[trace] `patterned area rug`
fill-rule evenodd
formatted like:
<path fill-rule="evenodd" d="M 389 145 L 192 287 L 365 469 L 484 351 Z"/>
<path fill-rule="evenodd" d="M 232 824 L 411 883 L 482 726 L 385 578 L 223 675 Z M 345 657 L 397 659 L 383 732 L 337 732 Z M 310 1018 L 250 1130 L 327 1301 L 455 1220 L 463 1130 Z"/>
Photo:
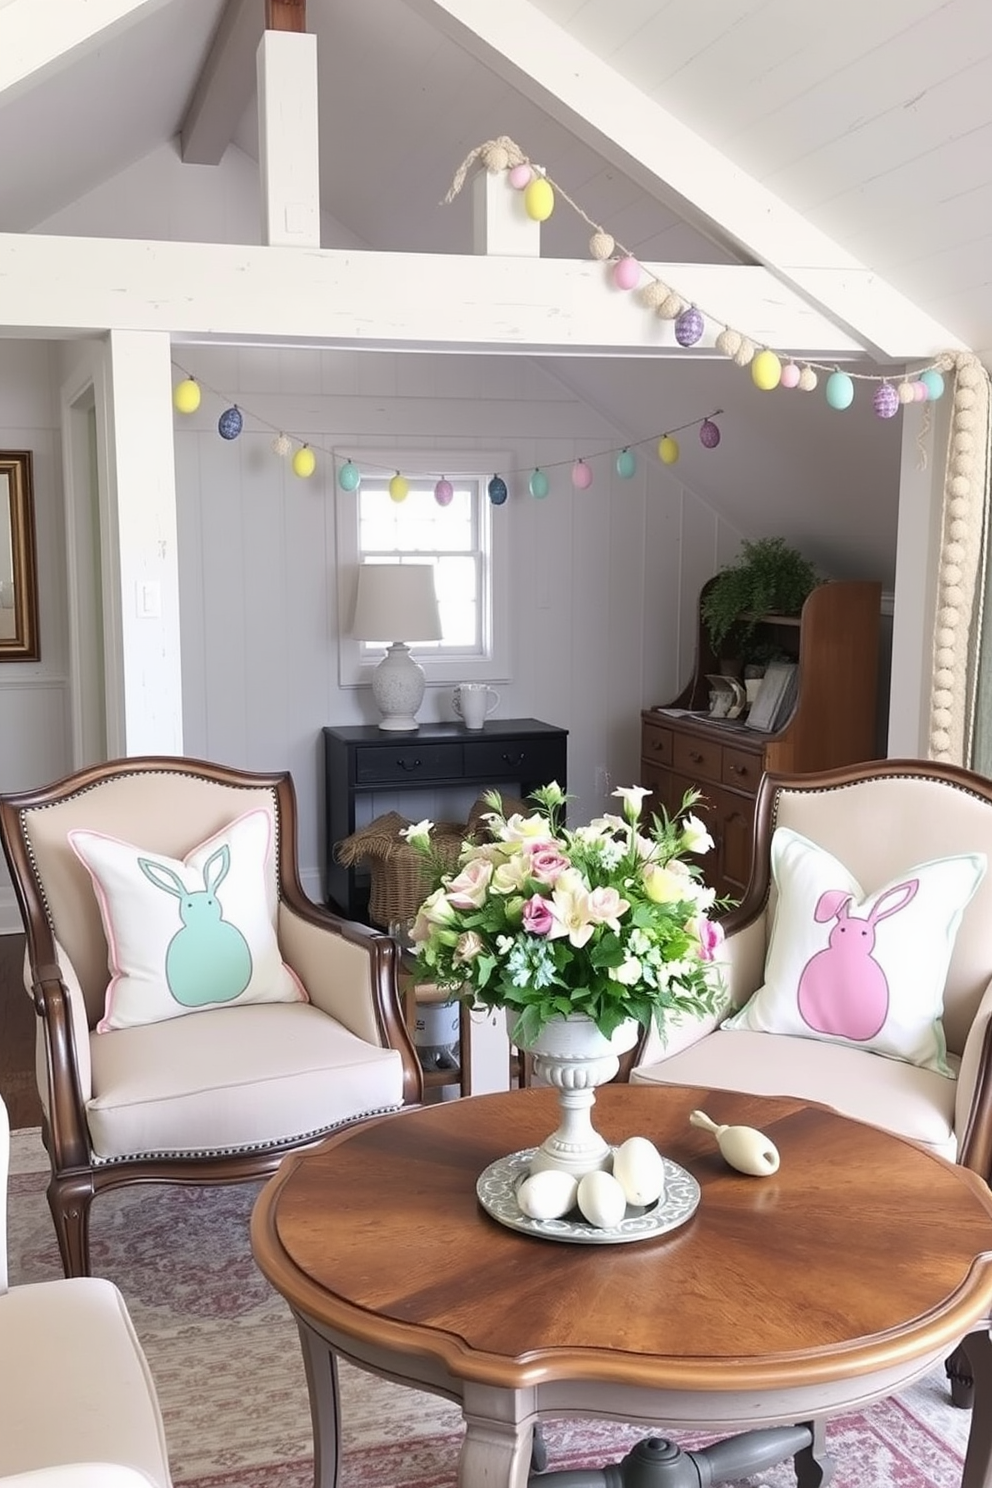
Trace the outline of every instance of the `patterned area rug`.
<path fill-rule="evenodd" d="M 257 1185 L 223 1189 L 147 1187 L 101 1197 L 92 1208 L 93 1269 L 121 1286 L 148 1357 L 161 1399 L 176 1488 L 312 1488 L 312 1443 L 305 1381 L 295 1327 L 286 1307 L 252 1264 L 247 1229 Z M 920 1380 L 905 1394 L 829 1423 L 827 1447 L 839 1465 L 832 1488 L 959 1488 L 970 1414 L 951 1407 L 942 1371 Z M 459 1410 L 438 1398 L 397 1387 L 344 1365 L 342 1372 L 343 1463 L 339 1488 L 455 1488 L 461 1427 Z M 9 1218 L 12 1284 L 58 1277 L 62 1273 L 44 1193 L 47 1170 L 37 1131 L 14 1133 Z M 615 1464 L 646 1433 L 643 1429 L 584 1419 L 548 1421 L 545 1428 L 550 1469 Z M 790 1462 L 745 1483 L 793 1488 L 796 1478 Z M 685 1448 L 705 1439 L 678 1437 Z"/>

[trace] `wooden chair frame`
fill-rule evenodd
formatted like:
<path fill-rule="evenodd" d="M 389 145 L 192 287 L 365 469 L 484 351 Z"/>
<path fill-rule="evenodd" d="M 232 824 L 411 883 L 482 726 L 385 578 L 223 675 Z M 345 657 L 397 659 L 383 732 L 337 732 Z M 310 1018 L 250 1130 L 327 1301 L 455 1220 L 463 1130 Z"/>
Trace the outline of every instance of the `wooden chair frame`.
<path fill-rule="evenodd" d="M 278 891 L 280 900 L 302 918 L 361 947 L 368 955 L 376 1024 L 382 1044 L 399 1051 L 403 1067 L 403 1105 L 419 1104 L 423 1095 L 422 1071 L 405 1023 L 398 987 L 399 954 L 392 938 L 358 922 L 345 920 L 309 899 L 302 888 L 297 867 L 296 797 L 290 773 L 254 774 L 198 759 L 150 756 L 116 760 L 85 769 L 44 788 L 0 797 L 0 834 L 25 928 L 30 991 L 43 1032 L 48 1088 L 48 1114 L 41 1131 L 52 1167 L 47 1193 L 66 1276 L 89 1274 L 89 1213 L 96 1194 L 138 1183 L 157 1182 L 200 1185 L 228 1184 L 262 1178 L 274 1172 L 287 1151 L 317 1144 L 320 1138 L 275 1143 L 246 1151 L 216 1155 L 145 1157 L 97 1164 L 93 1159 L 79 1077 L 69 995 L 61 977 L 45 895 L 24 829 L 23 814 L 30 809 L 54 804 L 115 778 L 137 772 L 183 773 L 223 785 L 274 792 L 278 821 Z"/>

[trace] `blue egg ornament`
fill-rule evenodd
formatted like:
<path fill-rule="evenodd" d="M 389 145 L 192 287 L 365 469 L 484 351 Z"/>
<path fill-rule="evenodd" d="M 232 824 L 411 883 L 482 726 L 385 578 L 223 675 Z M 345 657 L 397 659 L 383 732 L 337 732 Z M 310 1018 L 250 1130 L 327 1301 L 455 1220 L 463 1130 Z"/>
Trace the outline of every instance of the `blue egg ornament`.
<path fill-rule="evenodd" d="M 243 428 L 243 418 L 237 406 L 233 406 L 223 411 L 218 420 L 218 431 L 221 437 L 227 440 L 233 440 L 239 436 Z"/>
<path fill-rule="evenodd" d="M 494 475 L 488 484 L 487 490 L 489 498 L 492 504 L 498 506 L 506 502 L 508 494 L 507 485 L 500 475 Z"/>
<path fill-rule="evenodd" d="M 353 492 L 357 490 L 361 481 L 361 473 L 357 466 L 350 460 L 341 466 L 338 477 L 338 483 L 341 489 L 347 492 Z"/>
<path fill-rule="evenodd" d="M 542 499 L 548 496 L 549 490 L 549 481 L 545 472 L 538 468 L 534 470 L 530 478 L 529 485 L 530 495 L 536 499 Z"/>
<path fill-rule="evenodd" d="M 624 449 L 618 454 L 616 462 L 616 471 L 618 476 L 623 479 L 629 479 L 633 477 L 636 471 L 636 457 L 629 449 Z"/>

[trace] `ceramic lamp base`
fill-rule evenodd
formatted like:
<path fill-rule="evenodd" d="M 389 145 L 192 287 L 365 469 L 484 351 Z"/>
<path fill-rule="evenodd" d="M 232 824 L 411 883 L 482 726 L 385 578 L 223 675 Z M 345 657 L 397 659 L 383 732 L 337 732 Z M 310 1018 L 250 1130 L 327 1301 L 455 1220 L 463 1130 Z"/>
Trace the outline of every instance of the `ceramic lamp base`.
<path fill-rule="evenodd" d="M 383 731 L 416 731 L 419 727 L 415 715 L 423 700 L 426 682 L 424 670 L 412 657 L 406 643 L 393 642 L 373 672 L 372 685 L 373 697 L 383 716 L 378 726 Z"/>

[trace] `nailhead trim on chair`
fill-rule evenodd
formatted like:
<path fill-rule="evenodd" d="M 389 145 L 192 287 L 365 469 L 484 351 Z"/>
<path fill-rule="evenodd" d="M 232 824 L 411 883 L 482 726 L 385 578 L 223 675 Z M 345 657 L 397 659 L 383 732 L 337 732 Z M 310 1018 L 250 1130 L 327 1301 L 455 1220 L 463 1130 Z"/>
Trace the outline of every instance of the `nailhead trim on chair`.
<path fill-rule="evenodd" d="M 344 1127 L 375 1116 L 394 1113 L 401 1109 L 400 1104 L 370 1109 L 348 1119 L 317 1129 L 280 1140 L 258 1144 L 202 1149 L 160 1149 L 128 1154 L 120 1157 L 108 1158 L 91 1153 L 92 1167 L 108 1167 L 124 1163 L 167 1157 L 195 1159 L 201 1157 L 216 1157 L 255 1152 L 261 1153 L 285 1147 L 289 1150 L 306 1142 L 314 1141 Z"/>

